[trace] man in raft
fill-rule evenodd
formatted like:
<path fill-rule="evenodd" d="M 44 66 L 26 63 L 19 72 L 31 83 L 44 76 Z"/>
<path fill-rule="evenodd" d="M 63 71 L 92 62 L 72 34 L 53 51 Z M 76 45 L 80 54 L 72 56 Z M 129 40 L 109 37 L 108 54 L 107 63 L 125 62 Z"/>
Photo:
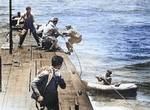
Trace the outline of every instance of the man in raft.
<path fill-rule="evenodd" d="M 111 85 L 112 79 L 111 77 L 112 71 L 108 70 L 107 71 L 105 75 L 105 77 L 100 76 L 96 76 L 97 80 L 98 78 L 98 81 L 102 82 L 100 81 L 103 81 L 103 84 L 106 85 Z"/>

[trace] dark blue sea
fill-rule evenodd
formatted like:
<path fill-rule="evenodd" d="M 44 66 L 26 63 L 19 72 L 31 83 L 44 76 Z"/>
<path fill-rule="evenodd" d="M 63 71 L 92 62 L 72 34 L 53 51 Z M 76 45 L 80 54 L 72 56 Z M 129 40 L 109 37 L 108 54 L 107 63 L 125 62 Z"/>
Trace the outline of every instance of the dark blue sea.
<path fill-rule="evenodd" d="M 23 0 L 12 0 L 12 13 L 15 14 L 18 12 L 24 13 L 26 6 L 30 6 L 35 17 L 35 22 L 38 24 L 42 24 L 46 23 L 56 17 L 59 18 L 58 27 L 60 31 L 64 30 L 64 29 L 67 24 L 71 24 L 73 28 L 77 29 L 77 31 L 81 34 L 83 38 L 82 42 L 78 44 L 74 44 L 75 52 L 69 56 L 69 57 L 77 69 L 82 79 L 88 81 L 92 82 L 97 83 L 95 75 L 104 75 L 107 70 L 112 70 L 113 83 L 122 82 L 126 83 L 131 82 L 137 84 L 139 88 L 135 97 L 131 97 L 126 100 L 110 96 L 103 96 L 103 94 L 99 94 L 89 95 L 91 101 L 95 110 L 134 110 L 149 110 L 150 106 L 150 0 L 29 0 L 31 1 Z M 9 0 L 0 0 L 0 31 L 1 33 L 5 25 L 8 25 L 9 21 Z M 67 52 L 64 39 L 59 36 L 59 45 Z M 131 108 L 130 103 L 132 106 Z"/>

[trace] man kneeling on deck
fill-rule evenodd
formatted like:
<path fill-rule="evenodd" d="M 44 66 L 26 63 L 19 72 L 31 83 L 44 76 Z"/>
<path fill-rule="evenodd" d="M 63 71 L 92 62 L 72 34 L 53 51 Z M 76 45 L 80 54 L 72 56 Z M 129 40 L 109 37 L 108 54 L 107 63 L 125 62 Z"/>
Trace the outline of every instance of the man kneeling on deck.
<path fill-rule="evenodd" d="M 35 94 L 37 98 L 36 99 L 37 102 L 39 102 L 42 109 L 39 110 L 59 110 L 58 97 L 58 93 L 57 89 L 58 85 L 63 89 L 67 88 L 66 87 L 66 84 L 63 78 L 60 73 L 59 69 L 61 68 L 63 62 L 63 58 L 60 56 L 54 56 L 52 59 L 52 67 L 47 67 L 49 66 L 40 69 L 38 73 L 39 73 L 38 75 L 33 81 L 31 85 L 33 92 L 33 94 Z M 43 108 L 47 107 L 46 108 L 46 109 Z"/>
<path fill-rule="evenodd" d="M 42 40 L 43 38 L 42 43 L 42 48 L 50 51 L 54 50 L 58 48 L 57 43 L 58 42 L 57 38 L 58 36 L 62 36 L 63 35 L 59 32 L 57 26 L 56 28 L 57 21 L 58 23 L 58 18 L 54 18 L 54 19 L 49 21 L 47 25 L 45 26 L 43 31 L 43 35 Z"/>

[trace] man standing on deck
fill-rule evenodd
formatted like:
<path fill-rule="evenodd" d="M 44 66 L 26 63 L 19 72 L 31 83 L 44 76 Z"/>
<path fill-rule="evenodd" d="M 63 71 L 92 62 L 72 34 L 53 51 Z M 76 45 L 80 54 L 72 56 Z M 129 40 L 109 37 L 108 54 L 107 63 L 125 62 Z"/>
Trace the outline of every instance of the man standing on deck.
<path fill-rule="evenodd" d="M 54 18 L 51 22 L 51 19 L 45 27 L 43 31 L 43 35 L 42 39 L 43 37 L 42 43 L 42 47 L 47 50 L 51 50 L 50 51 L 54 49 L 57 49 L 58 48 L 57 45 L 58 40 L 57 39 L 58 36 L 62 36 L 63 35 L 59 32 L 57 27 L 56 26 L 57 22 L 58 24 L 58 18 Z"/>
<path fill-rule="evenodd" d="M 34 93 L 35 93 L 37 98 L 36 98 L 39 103 L 40 103 L 41 107 L 48 108 L 45 110 L 59 110 L 58 95 L 58 90 L 57 92 L 58 85 L 63 89 L 67 88 L 66 87 L 66 84 L 63 78 L 60 73 L 59 69 L 61 68 L 63 62 L 63 58 L 60 56 L 55 55 L 52 59 L 52 64 L 53 68 L 52 69 L 53 73 L 51 79 L 50 78 L 49 83 L 48 80 L 50 75 L 49 70 L 43 70 L 45 71 L 38 70 L 41 71 L 38 76 L 34 79 L 31 85 L 33 92 Z M 50 67 L 49 67 L 50 69 L 52 68 Z M 47 83 L 48 81 L 48 84 L 45 83 Z"/>
<path fill-rule="evenodd" d="M 21 19 L 23 18 L 24 22 L 25 22 L 23 28 L 22 33 L 20 35 L 20 39 L 18 47 L 22 47 L 21 46 L 27 34 L 29 28 L 32 33 L 39 47 L 40 45 L 40 43 L 38 38 L 36 34 L 36 31 L 34 25 L 35 23 L 33 15 L 29 12 L 31 12 L 31 7 L 26 7 L 26 13 L 22 16 L 21 17 L 18 21 L 17 23 L 17 27 L 18 26 Z"/>

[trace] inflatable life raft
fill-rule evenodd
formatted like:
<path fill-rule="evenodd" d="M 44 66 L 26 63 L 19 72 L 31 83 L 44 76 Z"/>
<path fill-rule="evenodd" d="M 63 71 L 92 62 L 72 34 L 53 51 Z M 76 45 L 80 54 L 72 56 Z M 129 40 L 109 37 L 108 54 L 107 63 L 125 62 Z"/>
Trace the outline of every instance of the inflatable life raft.
<path fill-rule="evenodd" d="M 83 82 L 88 90 L 91 89 L 98 90 L 99 92 L 108 93 L 117 93 L 117 92 L 125 94 L 135 94 L 138 88 L 137 85 L 133 84 L 135 83 L 130 83 L 115 85 L 105 85 L 89 82 L 83 81 Z"/>

